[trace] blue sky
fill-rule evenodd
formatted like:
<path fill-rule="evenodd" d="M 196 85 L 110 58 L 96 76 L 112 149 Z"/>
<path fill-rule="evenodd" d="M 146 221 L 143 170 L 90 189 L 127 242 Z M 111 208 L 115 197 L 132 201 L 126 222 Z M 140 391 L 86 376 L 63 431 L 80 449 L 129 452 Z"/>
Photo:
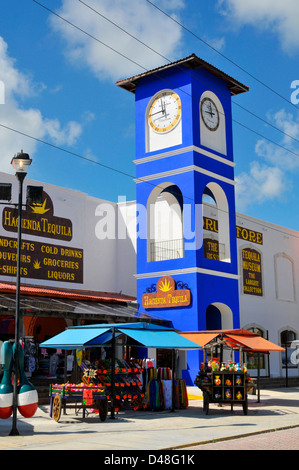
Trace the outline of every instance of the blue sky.
<path fill-rule="evenodd" d="M 116 86 L 116 81 L 184 57 L 194 53 L 250 87 L 250 92 L 233 98 L 233 120 L 235 175 L 237 182 L 237 210 L 242 213 L 295 230 L 299 229 L 299 191 L 297 183 L 299 172 L 299 121 L 296 89 L 299 88 L 299 5 L 298 0 L 213 0 L 130 0 L 84 0 L 85 5 L 78 0 L 40 0 L 41 4 L 49 8 L 89 34 L 92 38 L 49 12 L 32 0 L 1 0 L 0 33 L 0 78 L 5 88 L 5 103 L 0 104 L 0 124 L 36 138 L 32 139 L 0 126 L 0 171 L 13 172 L 10 163 L 12 156 L 22 148 L 33 160 L 28 176 L 33 179 L 81 191 L 100 198 L 117 201 L 119 195 L 131 200 L 135 200 L 135 176 L 134 96 Z M 86 6 L 90 6 L 116 24 L 114 25 Z M 155 8 L 151 2 L 163 10 L 167 15 Z M 133 35 L 149 47 L 137 42 Z M 130 36 L 115 25 L 129 32 Z"/>

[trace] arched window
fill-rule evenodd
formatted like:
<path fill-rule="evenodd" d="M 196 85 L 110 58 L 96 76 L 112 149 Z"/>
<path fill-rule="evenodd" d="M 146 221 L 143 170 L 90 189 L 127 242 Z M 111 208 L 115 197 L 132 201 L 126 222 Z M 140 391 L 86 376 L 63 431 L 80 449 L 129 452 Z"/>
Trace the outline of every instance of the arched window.
<path fill-rule="evenodd" d="M 225 155 L 227 154 L 226 139 L 226 131 L 225 116 L 223 107 L 218 97 L 210 90 L 206 90 L 201 96 L 200 101 L 200 141 L 202 145 L 218 152 Z M 219 126 L 211 132 L 205 125 L 203 121 L 201 110 L 201 103 L 206 99 L 213 101 L 218 110 L 219 116 Z"/>
<path fill-rule="evenodd" d="M 289 256 L 284 253 L 279 253 L 274 256 L 275 270 L 276 298 L 280 300 L 290 301 L 295 302 L 295 293 L 294 270 L 294 264 L 293 260 Z"/>
<path fill-rule="evenodd" d="M 217 183 L 211 182 L 206 187 L 204 190 L 202 199 L 203 207 L 204 251 L 204 255 L 206 258 L 218 260 L 226 262 L 230 262 L 231 259 L 230 254 L 229 218 L 228 202 L 224 190 Z"/>
<path fill-rule="evenodd" d="M 297 335 L 294 331 L 287 329 L 284 330 L 280 332 L 280 343 L 283 348 L 286 350 L 282 352 L 282 368 L 293 368 L 297 368 L 298 366 L 297 364 L 293 364 L 291 360 L 291 356 L 293 352 L 296 348 L 292 347 L 292 341 L 296 340 L 297 339 Z"/>
<path fill-rule="evenodd" d="M 165 183 L 152 191 L 147 204 L 147 219 L 148 261 L 161 261 L 184 257 L 183 211 L 183 199 L 181 191 L 177 186 L 170 183 Z"/>
<path fill-rule="evenodd" d="M 256 370 L 258 369 L 258 356 L 259 358 L 259 364 L 260 370 L 265 369 L 266 369 L 266 366 L 265 355 L 263 354 L 258 355 L 257 353 L 251 353 L 247 352 L 245 356 L 246 358 L 247 368 L 251 370 L 253 369 Z M 257 334 L 262 337 L 264 337 L 264 331 L 261 329 L 257 327 L 252 327 L 250 328 L 246 328 L 248 331 Z"/>

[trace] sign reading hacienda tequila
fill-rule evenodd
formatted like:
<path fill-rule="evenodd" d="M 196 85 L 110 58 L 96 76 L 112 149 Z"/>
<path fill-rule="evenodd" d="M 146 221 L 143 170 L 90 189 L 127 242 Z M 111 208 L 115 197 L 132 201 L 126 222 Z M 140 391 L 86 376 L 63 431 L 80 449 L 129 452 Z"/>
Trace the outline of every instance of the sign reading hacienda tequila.
<path fill-rule="evenodd" d="M 173 278 L 168 276 L 164 276 L 158 280 L 156 287 L 155 292 L 144 293 L 142 297 L 142 304 L 143 308 L 147 309 L 152 308 L 158 308 L 179 307 L 186 306 L 190 305 L 191 301 L 191 294 L 189 289 L 176 289 L 175 282 Z"/>
<path fill-rule="evenodd" d="M 68 219 L 54 216 L 53 204 L 51 198 L 43 191 L 43 201 L 41 205 L 37 204 L 33 204 L 32 206 L 28 206 L 25 211 L 22 212 L 22 233 L 49 238 L 54 238 L 60 240 L 70 241 L 72 238 L 72 222 Z M 2 226 L 6 231 L 17 232 L 18 228 L 18 211 L 14 208 L 7 207 L 3 209 L 2 218 Z"/>
<path fill-rule="evenodd" d="M 22 240 L 20 266 L 20 273 L 21 277 L 35 279 L 68 282 L 83 283 L 83 250 L 65 245 L 57 245 L 29 240 Z M 70 241 L 73 236 L 72 220 L 55 216 L 54 213 L 52 200 L 47 193 L 43 192 L 43 197 L 42 204 L 29 206 L 22 213 L 22 233 L 59 240 Z M 15 238 L 0 236 L 0 276 L 15 276 L 17 269 L 17 239 Z M 17 232 L 18 226 L 18 217 L 17 210 L 9 207 L 4 207 L 2 215 L 2 225 L 5 230 L 11 232 Z"/>

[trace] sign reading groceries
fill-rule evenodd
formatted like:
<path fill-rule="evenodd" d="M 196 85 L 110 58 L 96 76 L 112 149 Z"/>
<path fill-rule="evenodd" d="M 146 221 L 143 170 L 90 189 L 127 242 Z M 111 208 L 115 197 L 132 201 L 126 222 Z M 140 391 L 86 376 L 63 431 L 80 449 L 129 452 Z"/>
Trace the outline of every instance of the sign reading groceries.
<path fill-rule="evenodd" d="M 62 282 L 68 282 L 83 283 L 83 249 L 72 247 L 73 246 L 52 244 L 23 238 L 21 244 L 20 275 L 24 278 L 47 280 Z M 73 239 L 73 228 L 71 220 L 64 218 L 55 216 L 52 200 L 47 193 L 43 192 L 43 197 L 42 204 L 28 206 L 22 213 L 22 234 L 26 234 L 59 240 L 67 242 Z M 0 236 L 0 275 L 5 276 L 15 276 L 17 269 L 17 239 L 12 237 L 4 236 Z M 18 227 L 18 213 L 17 209 L 9 207 L 4 207 L 2 214 L 2 226 L 5 231 L 17 233 Z"/>

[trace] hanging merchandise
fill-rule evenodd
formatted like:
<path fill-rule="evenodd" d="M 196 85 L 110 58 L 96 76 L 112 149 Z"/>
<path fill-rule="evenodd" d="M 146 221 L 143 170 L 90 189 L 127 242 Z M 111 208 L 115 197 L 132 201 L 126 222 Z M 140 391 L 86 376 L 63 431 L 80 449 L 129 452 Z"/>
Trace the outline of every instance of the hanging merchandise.
<path fill-rule="evenodd" d="M 167 409 L 171 409 L 172 407 L 172 380 L 162 380 L 163 391 L 164 399 L 164 408 Z"/>
<path fill-rule="evenodd" d="M 185 380 L 181 379 L 176 379 L 175 382 L 175 404 L 176 408 L 183 409 L 188 407 L 188 397 L 186 384 Z"/>
<path fill-rule="evenodd" d="M 157 371 L 157 379 L 160 380 L 171 380 L 172 376 L 171 369 L 168 367 L 159 367 Z"/>
<path fill-rule="evenodd" d="M 35 413 L 38 407 L 38 395 L 36 389 L 28 380 L 25 373 L 24 356 L 24 351 L 21 344 L 18 342 L 18 359 L 16 363 L 15 345 L 12 346 L 9 342 L 4 342 L 1 351 L 4 361 L 4 374 L 0 386 L 0 418 L 5 419 L 9 418 L 13 411 L 13 387 L 12 382 L 13 362 L 15 360 L 15 370 L 19 370 L 19 380 L 17 386 L 17 402 L 18 410 L 24 418 L 31 418 Z M 16 380 L 16 375 L 14 374 L 13 380 Z"/>
<path fill-rule="evenodd" d="M 4 369 L 4 372 L 0 386 L 0 419 L 6 419 L 10 417 L 13 411 L 13 386 L 11 380 L 12 369 L 13 361 L 13 352 L 11 342 L 5 341 L 2 346 L 1 351 L 1 357 Z"/>
<path fill-rule="evenodd" d="M 148 389 L 148 400 L 149 408 L 153 411 L 159 411 L 164 409 L 163 387 L 161 382 L 157 380 L 152 380 L 149 382 Z"/>
<path fill-rule="evenodd" d="M 58 363 L 59 363 L 59 357 L 57 353 L 54 353 L 50 358 L 49 375 L 52 376 L 56 376 Z"/>
<path fill-rule="evenodd" d="M 38 406 L 38 395 L 37 391 L 33 385 L 29 381 L 26 376 L 24 368 L 24 351 L 20 343 L 18 345 L 18 365 L 20 376 L 17 391 L 18 410 L 23 417 L 28 418 L 33 416 L 37 410 Z M 13 351 L 15 355 L 15 345 L 13 345 Z"/>
<path fill-rule="evenodd" d="M 67 356 L 67 371 L 70 372 L 73 370 L 74 359 L 74 355 L 72 354 L 71 354 Z"/>

